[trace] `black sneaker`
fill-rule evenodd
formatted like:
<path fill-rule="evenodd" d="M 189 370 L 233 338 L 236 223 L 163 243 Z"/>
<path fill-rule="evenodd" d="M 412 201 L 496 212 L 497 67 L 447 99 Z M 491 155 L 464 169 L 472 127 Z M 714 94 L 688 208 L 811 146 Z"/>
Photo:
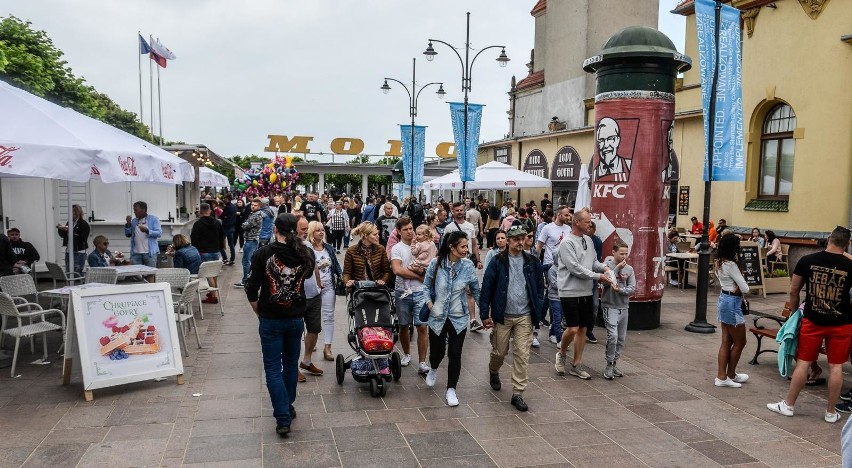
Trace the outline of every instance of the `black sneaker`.
<path fill-rule="evenodd" d="M 843 401 L 836 404 L 835 408 L 837 412 L 846 413 L 852 413 L 852 402 L 844 401 Z"/>
<path fill-rule="evenodd" d="M 511 404 L 518 410 L 524 412 L 528 410 L 528 405 L 524 401 L 520 393 L 512 396 L 511 400 Z"/>
<path fill-rule="evenodd" d="M 598 341 L 593 332 L 589 331 L 588 331 L 586 335 L 587 342 L 590 343 L 594 344 L 598 343 Z"/>
<path fill-rule="evenodd" d="M 278 424 L 276 427 L 276 432 L 279 436 L 284 437 L 286 437 L 288 433 L 289 434 L 291 430 L 290 425 L 286 425 Z"/>
<path fill-rule="evenodd" d="M 501 383 L 499 375 L 499 373 L 493 373 L 489 372 L 489 379 L 490 385 L 493 390 L 497 391 L 501 390 Z"/>
<path fill-rule="evenodd" d="M 290 415 L 291 419 L 295 419 L 297 417 L 297 413 L 295 408 L 291 406 L 290 409 Z"/>
<path fill-rule="evenodd" d="M 844 401 L 852 401 L 852 390 L 851 388 L 849 392 L 843 393 L 839 395 L 840 399 Z"/>

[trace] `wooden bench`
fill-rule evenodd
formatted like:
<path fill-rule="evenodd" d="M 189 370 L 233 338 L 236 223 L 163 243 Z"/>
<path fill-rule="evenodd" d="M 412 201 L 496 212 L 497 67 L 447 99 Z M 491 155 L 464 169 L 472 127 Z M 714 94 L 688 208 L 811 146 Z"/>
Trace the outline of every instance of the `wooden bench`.
<path fill-rule="evenodd" d="M 789 302 L 785 304 L 780 316 L 765 314 L 757 314 L 752 311 L 753 319 L 753 325 L 749 330 L 757 339 L 757 348 L 754 357 L 749 363 L 753 365 L 759 364 L 757 360 L 759 355 L 768 352 L 777 354 L 777 349 L 762 349 L 762 338 L 768 338 L 774 341 L 780 328 L 787 319 L 792 313 Z M 766 326 L 758 324 L 759 320 L 773 320 L 778 326 L 774 328 L 767 328 Z"/>

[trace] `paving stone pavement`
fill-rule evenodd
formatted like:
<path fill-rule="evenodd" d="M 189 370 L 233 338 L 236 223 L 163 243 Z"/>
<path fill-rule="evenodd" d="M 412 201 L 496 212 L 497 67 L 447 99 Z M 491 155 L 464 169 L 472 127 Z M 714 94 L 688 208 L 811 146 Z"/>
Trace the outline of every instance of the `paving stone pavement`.
<path fill-rule="evenodd" d="M 60 386 L 61 358 L 52 355 L 52 365 L 34 366 L 27 346 L 22 352 L 19 379 L 10 379 L 8 369 L 0 369 L 0 467 L 178 466 L 241 467 L 479 466 L 676 467 L 744 466 L 840 466 L 839 439 L 841 424 L 828 425 L 822 419 L 826 387 L 807 388 L 797 404 L 795 417 L 789 418 L 766 411 L 765 404 L 782 398 L 788 382 L 778 375 L 774 354 L 763 355 L 759 366 L 748 365 L 757 343 L 750 335 L 739 370 L 752 376 L 740 390 L 713 387 L 720 334 L 698 335 L 683 331 L 694 311 L 695 290 L 666 289 L 660 329 L 629 332 L 624 356 L 619 363 L 626 376 L 609 382 L 600 375 L 605 363 L 602 344 L 587 345 L 585 362 L 593 371 L 589 382 L 554 373 L 555 346 L 542 339 L 542 346 L 530 354 L 529 383 L 525 396 L 531 411 L 519 414 L 509 403 L 511 352 L 502 371 L 503 390 L 491 391 L 486 367 L 490 349 L 487 332 L 470 333 L 465 341 L 462 374 L 458 387 L 459 407 L 448 408 L 443 399 L 447 364 L 440 370 L 436 388 L 428 388 L 413 366 L 404 368 L 401 382 L 391 384 L 385 398 L 370 398 L 368 387 L 347 377 L 341 386 L 334 379 L 334 363 L 322 360 L 321 343 L 313 361 L 327 372 L 300 385 L 292 434 L 286 438 L 277 437 L 264 382 L 256 321 L 241 290 L 230 286 L 239 276 L 239 267 L 226 267 L 223 275 L 225 316 L 220 318 L 217 306 L 205 305 L 205 320 L 198 322 L 204 348 L 199 351 L 189 339 L 190 357 L 184 359 L 186 385 L 177 385 L 174 378 L 96 390 L 93 402 L 84 402 L 79 375 L 70 387 Z M 347 353 L 345 302 L 338 297 L 334 353 Z M 777 312 L 783 305 L 784 295 L 750 299 L 753 311 Z M 715 290 L 711 290 L 709 321 L 715 323 Z"/>

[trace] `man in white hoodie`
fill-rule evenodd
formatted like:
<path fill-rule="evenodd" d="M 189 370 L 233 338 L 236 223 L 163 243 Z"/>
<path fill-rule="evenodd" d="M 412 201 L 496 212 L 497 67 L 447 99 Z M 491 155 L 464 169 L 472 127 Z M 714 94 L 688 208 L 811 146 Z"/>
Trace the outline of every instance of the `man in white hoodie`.
<path fill-rule="evenodd" d="M 571 233 L 565 236 L 558 249 L 559 263 L 557 274 L 557 284 L 563 315 L 563 324 L 564 330 L 559 350 L 556 355 L 555 369 L 560 376 L 565 374 L 567 348 L 575 336 L 580 337 L 575 344 L 574 357 L 569 374 L 588 381 L 592 376 L 582 367 L 582 357 L 587 327 L 593 325 L 595 318 L 593 303 L 592 285 L 595 280 L 602 284 L 611 284 L 610 278 L 605 274 L 610 270 L 606 265 L 598 261 L 593 242 L 585 233 L 589 231 L 591 220 L 591 213 L 585 208 L 574 213 Z"/>

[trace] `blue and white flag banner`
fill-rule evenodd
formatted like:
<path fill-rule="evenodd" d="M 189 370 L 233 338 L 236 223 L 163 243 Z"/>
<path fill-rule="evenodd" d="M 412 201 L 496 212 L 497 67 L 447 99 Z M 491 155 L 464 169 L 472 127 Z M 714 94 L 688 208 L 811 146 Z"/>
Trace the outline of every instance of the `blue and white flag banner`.
<path fill-rule="evenodd" d="M 745 158 L 742 95 L 742 71 L 740 10 L 728 5 L 722 5 L 720 15 L 719 42 L 719 69 L 715 103 L 714 130 L 711 144 L 709 109 L 715 64 L 715 0 L 695 0 L 695 10 L 697 31 L 704 120 L 705 148 L 712 147 L 712 181 L 745 181 Z M 704 181 L 708 180 L 708 162 L 705 158 Z"/>
<path fill-rule="evenodd" d="M 414 126 L 414 147 L 412 151 L 411 125 L 400 125 L 403 157 L 402 155 L 405 185 L 423 186 L 424 180 L 425 137 L 425 126 Z M 413 154 L 413 174 L 412 171 L 412 152 Z"/>
<path fill-rule="evenodd" d="M 456 153 L 457 157 L 460 178 L 462 182 L 469 182 L 475 179 L 482 112 L 484 105 L 468 103 L 467 141 L 466 145 L 464 136 L 465 128 L 464 122 L 465 116 L 465 103 L 451 102 L 450 106 Z"/>

